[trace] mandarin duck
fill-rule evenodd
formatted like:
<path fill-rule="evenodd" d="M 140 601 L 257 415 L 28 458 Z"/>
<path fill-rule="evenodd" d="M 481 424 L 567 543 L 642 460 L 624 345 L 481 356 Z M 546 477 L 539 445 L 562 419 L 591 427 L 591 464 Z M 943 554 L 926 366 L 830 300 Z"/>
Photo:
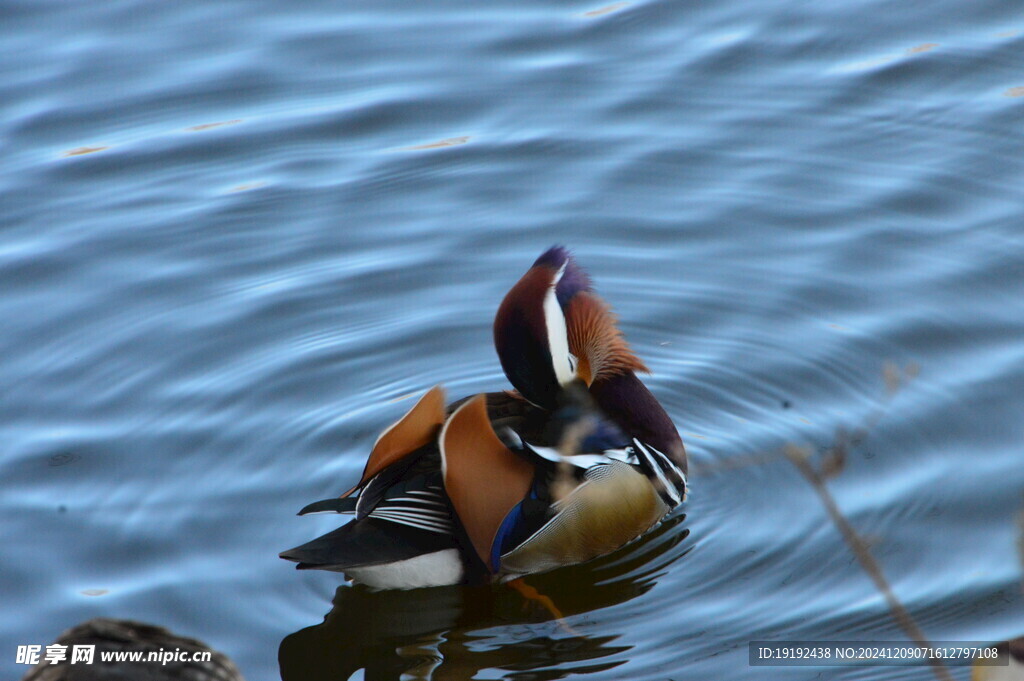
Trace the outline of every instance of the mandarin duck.
<path fill-rule="evenodd" d="M 686 453 L 680 437 L 667 413 L 635 374 L 647 369 L 626 343 L 607 304 L 595 294 L 589 278 L 565 248 L 555 246 L 542 254 L 502 300 L 494 322 L 494 339 L 501 366 L 515 390 L 469 396 L 446 406 L 443 388 L 435 386 L 376 440 L 359 482 L 341 496 L 307 505 L 299 515 L 318 512 L 353 513 L 355 520 L 312 541 L 279 554 L 303 569 L 315 568 L 339 571 L 354 581 L 378 588 L 405 588 L 512 579 L 586 561 L 611 552 L 645 533 L 682 502 L 686 491 Z"/>

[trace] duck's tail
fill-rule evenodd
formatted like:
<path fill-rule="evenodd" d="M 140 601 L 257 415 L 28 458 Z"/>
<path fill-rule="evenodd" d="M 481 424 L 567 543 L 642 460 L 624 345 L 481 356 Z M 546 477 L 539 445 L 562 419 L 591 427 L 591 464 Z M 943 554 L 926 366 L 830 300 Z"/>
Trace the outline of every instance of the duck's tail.
<path fill-rule="evenodd" d="M 379 588 L 411 588 L 459 583 L 464 580 L 466 571 L 454 537 L 371 517 L 356 520 L 304 544 L 281 553 L 280 557 L 297 563 L 297 569 L 321 569 L 342 572 L 355 581 Z"/>

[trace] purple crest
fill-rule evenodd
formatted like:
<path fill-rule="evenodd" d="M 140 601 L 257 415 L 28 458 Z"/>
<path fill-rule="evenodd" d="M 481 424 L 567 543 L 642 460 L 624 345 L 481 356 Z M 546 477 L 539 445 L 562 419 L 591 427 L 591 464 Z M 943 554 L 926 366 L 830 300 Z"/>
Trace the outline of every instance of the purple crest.
<path fill-rule="evenodd" d="M 589 276 L 576 262 L 571 253 L 563 246 L 557 245 L 548 249 L 534 262 L 533 267 L 544 266 L 557 270 L 566 265 L 562 277 L 556 287 L 556 295 L 560 306 L 564 309 L 573 296 L 582 291 L 592 291 L 592 286 Z"/>

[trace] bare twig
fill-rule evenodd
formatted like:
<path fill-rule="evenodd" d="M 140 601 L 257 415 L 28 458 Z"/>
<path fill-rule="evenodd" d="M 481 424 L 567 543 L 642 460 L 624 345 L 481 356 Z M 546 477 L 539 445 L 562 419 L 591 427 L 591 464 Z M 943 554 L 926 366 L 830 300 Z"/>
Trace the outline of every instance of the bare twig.
<path fill-rule="evenodd" d="M 822 474 L 811 465 L 809 451 L 789 444 L 784 453 L 816 490 L 829 516 L 860 563 L 884 597 L 894 618 L 900 626 L 915 643 L 924 648 L 932 647 L 924 633 L 892 590 L 879 564 L 872 554 L 867 543 L 856 531 L 845 517 L 827 488 Z M 943 662 L 936 658 L 929 658 L 929 662 L 936 677 L 942 681 L 953 681 L 952 677 Z"/>
<path fill-rule="evenodd" d="M 880 407 L 870 414 L 862 426 L 849 434 L 842 428 L 838 429 L 834 443 L 822 456 L 820 467 L 816 469 L 811 462 L 811 453 L 806 449 L 790 444 L 785 447 L 784 453 L 817 492 L 830 518 L 857 559 L 863 570 L 867 573 L 883 596 L 895 621 L 913 641 L 923 648 L 932 648 L 931 644 L 920 627 L 893 591 L 868 543 L 853 527 L 842 512 L 826 485 L 826 480 L 835 477 L 842 471 L 850 449 L 860 444 L 887 411 L 888 402 L 901 388 L 907 379 L 915 377 L 919 372 L 919 368 L 912 364 L 901 370 L 897 365 L 887 362 L 883 368 L 883 377 L 886 387 L 887 399 Z M 929 658 L 929 663 L 934 674 L 939 681 L 952 681 L 952 676 L 940 658 Z"/>

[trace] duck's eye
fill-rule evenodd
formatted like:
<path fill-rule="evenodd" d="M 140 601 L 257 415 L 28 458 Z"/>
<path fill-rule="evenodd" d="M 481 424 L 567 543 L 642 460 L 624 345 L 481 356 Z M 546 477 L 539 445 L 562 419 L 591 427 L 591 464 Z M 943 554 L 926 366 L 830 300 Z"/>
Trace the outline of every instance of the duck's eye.
<path fill-rule="evenodd" d="M 577 367 L 577 358 L 573 355 L 569 353 L 568 357 L 570 369 L 574 375 Z"/>

